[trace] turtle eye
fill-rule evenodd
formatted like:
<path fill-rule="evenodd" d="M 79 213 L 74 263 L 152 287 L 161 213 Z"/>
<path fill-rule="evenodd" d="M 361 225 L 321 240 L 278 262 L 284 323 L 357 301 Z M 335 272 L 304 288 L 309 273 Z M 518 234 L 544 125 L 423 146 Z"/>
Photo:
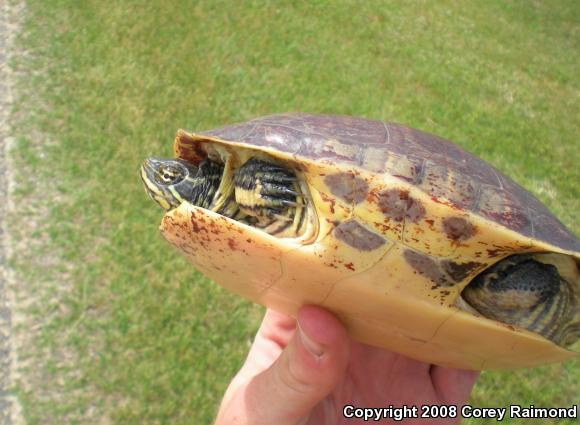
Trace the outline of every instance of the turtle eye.
<path fill-rule="evenodd" d="M 183 172 L 180 168 L 173 165 L 161 165 L 159 168 L 158 173 L 156 173 L 156 177 L 158 181 L 158 183 L 166 185 L 174 184 L 180 181 L 183 177 Z"/>

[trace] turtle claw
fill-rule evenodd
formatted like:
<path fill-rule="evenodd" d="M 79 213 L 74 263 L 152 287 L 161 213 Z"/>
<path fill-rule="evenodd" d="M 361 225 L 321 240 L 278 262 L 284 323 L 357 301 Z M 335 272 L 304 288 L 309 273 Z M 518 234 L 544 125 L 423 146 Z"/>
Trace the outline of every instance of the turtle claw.
<path fill-rule="evenodd" d="M 278 183 L 273 184 L 268 182 L 262 182 L 263 187 L 261 192 L 262 196 L 278 197 L 286 199 L 294 199 L 301 195 L 296 191 L 292 188 L 287 185 L 282 185 Z"/>

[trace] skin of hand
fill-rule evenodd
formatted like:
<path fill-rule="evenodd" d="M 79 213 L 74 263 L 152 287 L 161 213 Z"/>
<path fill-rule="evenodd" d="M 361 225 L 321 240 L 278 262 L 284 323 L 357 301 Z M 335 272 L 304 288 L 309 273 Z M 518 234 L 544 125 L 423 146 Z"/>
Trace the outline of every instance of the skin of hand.
<path fill-rule="evenodd" d="M 299 311 L 296 319 L 268 309 L 245 362 L 228 387 L 220 406 L 215 425 L 328 425 L 370 423 L 360 419 L 343 417 L 344 405 L 359 407 L 418 406 L 419 417 L 422 405 L 457 405 L 456 418 L 434 419 L 405 419 L 404 424 L 456 424 L 460 422 L 460 408 L 467 401 L 479 372 L 440 367 L 417 361 L 381 348 L 369 346 L 352 340 L 342 325 L 333 315 L 319 307 L 305 306 Z M 402 423 L 384 419 L 380 423 Z"/>

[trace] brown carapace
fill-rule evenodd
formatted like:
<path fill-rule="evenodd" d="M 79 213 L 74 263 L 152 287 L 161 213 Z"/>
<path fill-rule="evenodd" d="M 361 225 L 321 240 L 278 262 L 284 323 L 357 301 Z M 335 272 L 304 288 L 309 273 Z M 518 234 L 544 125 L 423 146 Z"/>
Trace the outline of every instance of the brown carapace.
<path fill-rule="evenodd" d="M 580 242 L 535 197 L 488 164 L 444 139 L 400 125 L 352 117 L 300 114 L 270 116 L 197 134 L 179 130 L 174 145 L 176 159 L 146 159 L 141 174 L 147 193 L 167 211 L 161 223 L 161 233 L 199 269 L 216 282 L 248 299 L 291 315 L 303 304 L 318 304 L 340 317 L 354 338 L 436 364 L 473 369 L 514 368 L 564 360 L 576 354 L 569 348 L 580 336 Z"/>

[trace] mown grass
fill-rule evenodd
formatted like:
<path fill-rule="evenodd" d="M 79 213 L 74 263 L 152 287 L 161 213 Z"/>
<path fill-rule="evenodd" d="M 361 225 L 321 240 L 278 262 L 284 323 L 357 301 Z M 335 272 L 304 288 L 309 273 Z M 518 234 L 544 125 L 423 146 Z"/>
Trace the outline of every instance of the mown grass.
<path fill-rule="evenodd" d="M 20 45 L 31 53 L 17 61 L 22 74 L 17 109 L 17 142 L 12 156 L 19 177 L 18 204 L 38 206 L 46 218 L 26 232 L 26 216 L 12 218 L 22 238 L 35 236 L 41 241 L 12 260 L 20 276 L 46 291 L 29 310 L 42 323 L 34 344 L 23 355 L 35 365 L 23 371 L 22 382 L 34 375 L 34 389 L 22 384 L 19 392 L 29 424 L 83 423 L 105 414 L 114 423 L 209 424 L 223 390 L 241 363 L 260 318 L 261 310 L 220 289 L 188 266 L 156 233 L 161 212 L 144 196 L 137 171 L 143 156 L 169 155 L 176 128 L 206 129 L 272 112 L 301 111 L 349 114 L 405 123 L 455 141 L 490 162 L 539 196 L 577 234 L 580 199 L 577 137 L 580 112 L 579 4 L 574 1 L 403 2 L 364 2 L 184 1 L 29 0 Z M 514 372 L 484 372 L 472 396 L 473 405 L 502 407 L 511 404 L 563 407 L 579 402 L 580 362 L 572 361 L 565 364 Z M 68 290 L 53 293 L 54 282 L 66 282 Z"/>

